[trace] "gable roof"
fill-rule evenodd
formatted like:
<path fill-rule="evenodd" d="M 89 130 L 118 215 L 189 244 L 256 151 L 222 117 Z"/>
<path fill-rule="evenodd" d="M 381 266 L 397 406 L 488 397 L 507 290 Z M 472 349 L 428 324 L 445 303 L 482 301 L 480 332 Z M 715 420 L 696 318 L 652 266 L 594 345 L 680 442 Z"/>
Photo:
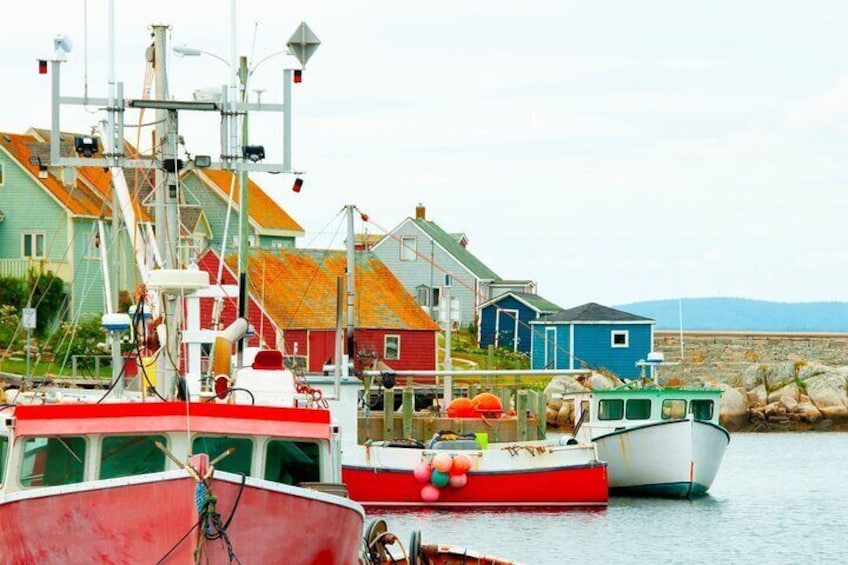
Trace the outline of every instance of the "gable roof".
<path fill-rule="evenodd" d="M 87 170 L 76 178 L 72 185 L 67 185 L 55 176 L 48 170 L 45 178 L 39 177 L 40 168 L 38 161 L 44 154 L 43 142 L 30 135 L 0 133 L 0 145 L 18 164 L 21 168 L 29 173 L 35 182 L 39 184 L 62 206 L 72 214 L 76 215 L 97 217 L 101 215 L 111 216 L 111 209 L 104 197 L 104 186 L 109 187 L 108 173 L 103 173 L 101 168 L 96 171 Z M 84 169 L 92 169 L 92 167 L 80 168 L 80 173 Z"/>
<path fill-rule="evenodd" d="M 510 296 L 521 302 L 541 314 L 555 313 L 563 310 L 561 307 L 535 294 L 515 291 L 509 291 L 493 298 L 481 304 L 479 308 L 484 308 L 490 305 L 496 304 L 505 298 Z"/>
<path fill-rule="evenodd" d="M 583 323 L 613 322 L 624 323 L 622 322 L 635 323 L 655 323 L 653 320 L 597 304 L 598 303 L 588 303 L 583 305 L 544 316 L 535 322 L 543 323 L 550 322 Z"/>
<path fill-rule="evenodd" d="M 429 220 L 417 218 L 407 218 L 435 241 L 459 262 L 462 264 L 476 276 L 481 279 L 500 281 L 501 277 L 494 272 L 475 256 L 458 242 L 452 235 L 446 232 L 434 222 Z"/>
<path fill-rule="evenodd" d="M 251 251 L 248 264 L 251 293 L 280 329 L 334 329 L 336 325 L 336 294 L 338 277 L 344 277 L 347 260 L 346 250 L 290 250 L 280 249 L 272 251 L 255 249 Z M 359 328 L 438 331 L 439 327 L 425 312 L 399 281 L 373 253 L 357 253 L 355 268 L 355 325 Z M 237 255 L 227 257 L 227 264 L 231 270 L 237 269 Z"/>
<path fill-rule="evenodd" d="M 286 235 L 299 236 L 305 235 L 304 229 L 263 190 L 253 181 L 248 178 L 248 216 L 263 229 L 290 232 Z M 214 193 L 226 203 L 229 196 L 231 185 L 233 189 L 233 202 L 236 206 L 240 201 L 239 182 L 232 171 L 205 169 L 201 171 L 193 171 L 201 181 L 216 189 Z"/>

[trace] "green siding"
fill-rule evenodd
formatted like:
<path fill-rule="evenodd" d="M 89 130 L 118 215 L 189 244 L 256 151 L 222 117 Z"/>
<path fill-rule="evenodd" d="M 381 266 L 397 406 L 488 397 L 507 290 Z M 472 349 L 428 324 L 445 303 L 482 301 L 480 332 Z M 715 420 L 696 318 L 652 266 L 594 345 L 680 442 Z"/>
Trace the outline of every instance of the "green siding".
<path fill-rule="evenodd" d="M 74 220 L 74 256 L 75 260 L 72 293 L 72 310 L 70 314 L 73 319 L 80 315 L 101 314 L 105 311 L 105 305 L 103 291 L 103 280 L 99 249 L 95 248 L 93 244 L 96 222 L 90 219 L 78 219 Z"/>
<path fill-rule="evenodd" d="M 64 259 L 68 243 L 67 224 L 67 216 L 63 208 L 14 161 L 0 151 L 0 158 L 4 171 L 4 183 L 0 188 L 0 210 L 5 214 L 5 219 L 0 225 L 0 259 L 22 259 L 22 232 L 45 232 L 45 255 L 49 261 L 59 261 Z"/>

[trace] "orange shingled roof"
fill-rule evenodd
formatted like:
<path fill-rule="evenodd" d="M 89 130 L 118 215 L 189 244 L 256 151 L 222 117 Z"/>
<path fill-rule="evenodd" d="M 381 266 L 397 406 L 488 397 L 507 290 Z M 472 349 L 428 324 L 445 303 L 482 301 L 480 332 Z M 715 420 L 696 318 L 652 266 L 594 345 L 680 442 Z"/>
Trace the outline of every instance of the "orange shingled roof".
<path fill-rule="evenodd" d="M 0 143 L 19 163 L 21 167 L 31 172 L 45 188 L 50 193 L 72 213 L 78 215 L 111 217 L 111 174 L 99 167 L 76 167 L 77 179 L 72 187 L 68 187 L 48 170 L 46 178 L 39 178 L 39 166 L 29 161 L 33 154 L 33 147 L 45 143 L 33 135 L 25 135 L 6 133 L 0 133 Z M 140 220 L 150 220 L 149 215 L 136 204 L 136 213 Z M 38 153 L 44 153 L 37 148 Z"/>
<path fill-rule="evenodd" d="M 270 229 L 304 232 L 303 228 L 253 181 L 248 179 L 249 200 L 248 205 L 248 215 L 263 228 Z M 215 184 L 223 194 L 229 195 L 233 173 L 228 171 L 205 169 L 202 173 L 198 173 L 200 177 L 205 177 Z M 233 197 L 235 203 L 240 202 L 240 196 L 238 182 L 234 182 Z"/>
<path fill-rule="evenodd" d="M 336 327 L 336 294 L 338 277 L 345 277 L 346 255 L 345 251 L 301 250 L 252 251 L 249 262 L 250 290 L 281 329 L 331 329 Z M 360 328 L 422 330 L 438 331 L 439 327 L 422 309 L 400 282 L 377 257 L 370 253 L 357 253 L 355 271 L 355 325 Z M 236 269 L 237 260 L 235 255 L 228 257 L 227 262 L 231 269 Z"/>

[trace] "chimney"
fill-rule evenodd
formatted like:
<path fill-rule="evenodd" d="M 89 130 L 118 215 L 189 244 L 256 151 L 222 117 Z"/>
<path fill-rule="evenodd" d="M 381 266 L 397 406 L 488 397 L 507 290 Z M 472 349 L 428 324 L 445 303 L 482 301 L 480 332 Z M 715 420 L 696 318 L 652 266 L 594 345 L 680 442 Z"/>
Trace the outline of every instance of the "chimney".
<path fill-rule="evenodd" d="M 425 220 L 426 218 L 426 210 L 425 206 L 421 203 L 420 203 L 416 206 L 415 213 L 415 218 L 418 219 Z"/>

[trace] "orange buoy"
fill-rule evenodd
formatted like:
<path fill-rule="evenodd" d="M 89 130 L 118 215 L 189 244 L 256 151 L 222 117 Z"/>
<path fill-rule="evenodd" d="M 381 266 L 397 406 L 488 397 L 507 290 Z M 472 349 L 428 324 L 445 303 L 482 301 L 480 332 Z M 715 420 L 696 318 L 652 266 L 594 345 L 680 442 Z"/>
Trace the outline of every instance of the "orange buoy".
<path fill-rule="evenodd" d="M 453 418 L 463 418 L 476 417 L 478 416 L 470 398 L 464 397 L 458 397 L 451 401 L 446 411 L 448 417 Z"/>
<path fill-rule="evenodd" d="M 491 417 L 495 417 L 500 416 L 503 412 L 503 408 L 500 399 L 492 393 L 485 392 L 479 394 L 473 398 L 471 402 L 476 412 L 482 416 Z"/>

